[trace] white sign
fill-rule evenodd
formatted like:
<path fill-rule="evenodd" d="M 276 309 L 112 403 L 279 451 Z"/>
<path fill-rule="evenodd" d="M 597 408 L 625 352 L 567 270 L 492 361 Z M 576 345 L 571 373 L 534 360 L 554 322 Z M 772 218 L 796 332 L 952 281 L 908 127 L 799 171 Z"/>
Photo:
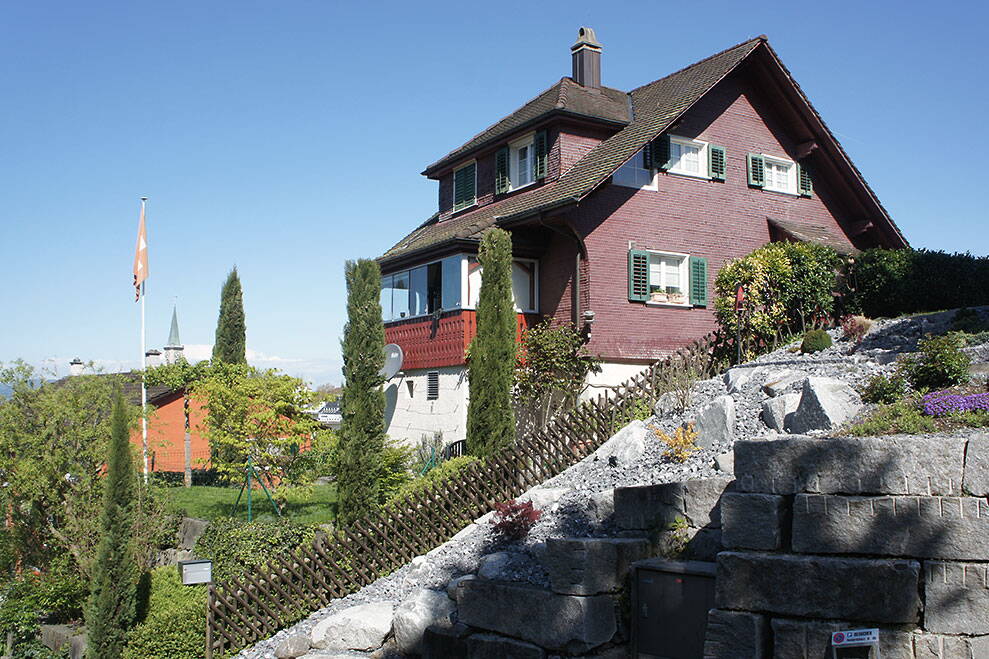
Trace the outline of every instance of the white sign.
<path fill-rule="evenodd" d="M 852 630 L 835 632 L 832 635 L 832 647 L 852 647 L 873 646 L 878 645 L 879 639 L 879 630 L 875 628 L 871 629 Z"/>

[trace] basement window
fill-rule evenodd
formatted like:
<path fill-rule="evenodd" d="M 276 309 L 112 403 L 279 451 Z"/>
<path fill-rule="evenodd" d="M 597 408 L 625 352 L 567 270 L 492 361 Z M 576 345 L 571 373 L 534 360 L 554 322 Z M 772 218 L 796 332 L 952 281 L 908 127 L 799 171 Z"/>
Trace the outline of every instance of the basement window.
<path fill-rule="evenodd" d="M 439 396 L 439 375 L 438 371 L 427 372 L 427 400 L 437 400 Z"/>

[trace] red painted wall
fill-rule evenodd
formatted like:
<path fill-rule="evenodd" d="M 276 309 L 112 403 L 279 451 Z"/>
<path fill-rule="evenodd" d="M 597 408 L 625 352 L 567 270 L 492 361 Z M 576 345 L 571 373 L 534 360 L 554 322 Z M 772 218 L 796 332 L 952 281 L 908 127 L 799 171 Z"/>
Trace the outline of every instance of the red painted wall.
<path fill-rule="evenodd" d="M 183 398 L 181 394 L 176 393 L 163 400 L 148 419 L 149 468 L 154 455 L 154 471 L 184 472 L 184 425 Z M 210 454 L 208 442 L 201 432 L 205 416 L 202 406 L 194 400 L 190 402 L 190 425 L 192 469 L 202 469 L 209 460 Z M 140 451 L 142 443 L 142 434 L 139 427 L 131 436 L 130 441 Z"/>
<path fill-rule="evenodd" d="M 741 257 L 771 240 L 766 216 L 826 226 L 837 236 L 845 237 L 839 223 L 853 220 L 840 208 L 823 181 L 815 181 L 815 195 L 809 199 L 747 187 L 746 153 L 759 152 L 795 158 L 795 150 L 768 106 L 741 73 L 720 83 L 670 133 L 723 145 L 727 150 L 727 179 L 724 183 L 667 174 L 659 175 L 658 191 L 633 189 L 606 184 L 584 202 L 568 218 L 585 237 L 589 255 L 590 308 L 597 313 L 589 350 L 610 361 L 642 361 L 655 359 L 715 329 L 713 313 L 713 280 L 725 260 Z M 708 257 L 709 305 L 706 309 L 661 308 L 628 301 L 627 258 L 630 240 L 638 247 Z M 561 299 L 561 308 L 570 305 Z M 555 310 L 543 307 L 546 314 Z"/>
<path fill-rule="evenodd" d="M 412 319 L 386 324 L 385 331 L 386 342 L 398 344 L 404 352 L 403 369 L 433 368 L 466 364 L 465 352 L 476 334 L 476 312 L 472 310 L 444 312 L 436 322 L 430 317 Z M 524 329 L 538 322 L 540 316 L 536 314 L 517 314 L 517 338 Z"/>

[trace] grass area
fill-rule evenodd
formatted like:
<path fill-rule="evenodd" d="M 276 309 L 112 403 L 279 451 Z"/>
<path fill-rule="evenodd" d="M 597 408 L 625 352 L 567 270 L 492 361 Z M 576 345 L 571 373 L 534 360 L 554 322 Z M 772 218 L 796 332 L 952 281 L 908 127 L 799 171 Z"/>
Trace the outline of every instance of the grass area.
<path fill-rule="evenodd" d="M 848 428 L 847 434 L 860 437 L 893 434 L 923 434 L 969 427 L 977 428 L 989 426 L 989 412 L 981 411 L 972 411 L 956 413 L 941 417 L 926 416 L 920 408 L 917 399 L 906 398 L 893 403 L 880 405 L 862 421 Z"/>
<path fill-rule="evenodd" d="M 241 497 L 239 505 L 234 509 L 234 504 L 240 491 L 240 487 L 193 486 L 189 488 L 179 487 L 168 488 L 167 494 L 169 509 L 176 512 L 184 512 L 187 516 L 211 520 L 223 517 L 247 518 L 246 491 Z M 324 523 L 333 521 L 335 517 L 337 497 L 335 485 L 315 485 L 300 487 L 281 487 L 272 492 L 282 509 L 283 516 L 296 522 L 305 523 Z M 255 489 L 252 494 L 252 510 L 254 519 L 275 519 L 275 514 L 263 490 Z"/>

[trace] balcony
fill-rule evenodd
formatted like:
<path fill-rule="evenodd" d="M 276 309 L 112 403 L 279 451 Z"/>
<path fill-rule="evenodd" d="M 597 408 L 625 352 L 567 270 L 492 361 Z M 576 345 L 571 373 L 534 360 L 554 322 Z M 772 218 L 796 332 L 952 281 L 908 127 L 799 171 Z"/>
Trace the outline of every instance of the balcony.
<path fill-rule="evenodd" d="M 386 323 L 385 328 L 386 343 L 398 344 L 404 352 L 403 370 L 457 366 L 466 364 L 465 353 L 477 332 L 476 312 L 472 310 L 455 310 L 441 313 L 438 317 L 428 316 Z M 541 315 L 532 313 L 518 313 L 517 318 L 517 341 L 523 331 L 540 321 Z"/>

